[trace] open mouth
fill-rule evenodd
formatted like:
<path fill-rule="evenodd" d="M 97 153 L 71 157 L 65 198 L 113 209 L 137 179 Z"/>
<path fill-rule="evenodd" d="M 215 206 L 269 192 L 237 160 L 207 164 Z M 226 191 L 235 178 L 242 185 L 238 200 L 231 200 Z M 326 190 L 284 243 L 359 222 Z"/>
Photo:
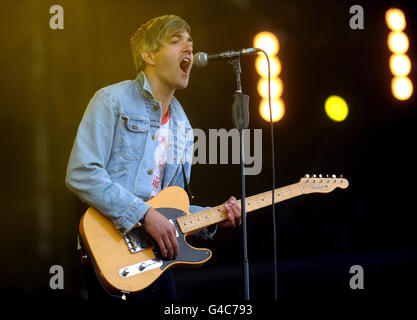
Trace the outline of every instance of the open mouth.
<path fill-rule="evenodd" d="M 191 59 L 187 57 L 182 60 L 181 59 L 180 66 L 181 70 L 186 73 L 188 73 L 190 69 L 191 61 Z"/>

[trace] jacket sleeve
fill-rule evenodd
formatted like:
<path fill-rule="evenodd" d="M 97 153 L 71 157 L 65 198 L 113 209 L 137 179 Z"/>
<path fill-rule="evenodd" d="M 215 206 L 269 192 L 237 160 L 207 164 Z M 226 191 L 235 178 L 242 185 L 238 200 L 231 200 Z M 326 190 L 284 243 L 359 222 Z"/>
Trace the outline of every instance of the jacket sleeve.
<path fill-rule="evenodd" d="M 130 231 L 144 214 L 146 213 L 150 206 L 121 185 L 113 182 L 105 168 L 110 156 L 113 143 L 115 128 L 118 118 L 115 108 L 115 100 L 105 89 L 101 89 L 94 95 L 89 104 L 80 123 L 69 161 L 65 180 L 67 187 L 83 201 L 97 209 L 112 220 L 116 228 L 123 233 Z"/>

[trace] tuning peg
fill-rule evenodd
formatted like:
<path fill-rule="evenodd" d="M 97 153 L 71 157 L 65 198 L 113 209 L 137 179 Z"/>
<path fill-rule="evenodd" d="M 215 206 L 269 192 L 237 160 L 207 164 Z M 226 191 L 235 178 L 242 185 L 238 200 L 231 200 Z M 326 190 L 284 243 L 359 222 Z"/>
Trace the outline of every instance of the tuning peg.
<path fill-rule="evenodd" d="M 338 177 L 343 178 L 343 175 L 342 174 Z"/>
<path fill-rule="evenodd" d="M 329 178 L 329 174 L 326 174 L 326 178 Z"/>
<path fill-rule="evenodd" d="M 313 174 L 313 178 L 316 178 L 316 174 Z"/>
<path fill-rule="evenodd" d="M 309 174 L 305 174 L 305 178 L 309 178 L 311 176 Z"/>
<path fill-rule="evenodd" d="M 333 173 L 332 178 L 336 178 L 336 175 L 334 174 Z"/>
<path fill-rule="evenodd" d="M 319 174 L 319 177 L 322 178 L 322 174 Z"/>

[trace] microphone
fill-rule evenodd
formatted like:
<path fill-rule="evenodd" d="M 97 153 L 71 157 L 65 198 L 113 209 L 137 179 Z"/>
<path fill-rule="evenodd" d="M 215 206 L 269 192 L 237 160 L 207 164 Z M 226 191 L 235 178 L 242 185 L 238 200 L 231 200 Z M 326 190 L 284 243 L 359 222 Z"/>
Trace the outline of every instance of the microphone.
<path fill-rule="evenodd" d="M 254 53 L 259 51 L 259 49 L 255 48 L 249 48 L 247 49 L 243 49 L 239 51 L 228 51 L 215 54 L 208 55 L 207 53 L 203 52 L 199 52 L 194 55 L 193 60 L 193 64 L 198 67 L 203 67 L 207 65 L 208 65 L 209 61 L 213 61 L 226 60 L 238 57 L 241 55 Z"/>

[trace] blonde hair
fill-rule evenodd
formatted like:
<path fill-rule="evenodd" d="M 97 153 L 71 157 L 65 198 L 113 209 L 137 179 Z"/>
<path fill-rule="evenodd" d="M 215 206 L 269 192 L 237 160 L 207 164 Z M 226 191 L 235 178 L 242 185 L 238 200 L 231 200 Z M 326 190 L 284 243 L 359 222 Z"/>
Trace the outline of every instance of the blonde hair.
<path fill-rule="evenodd" d="M 149 20 L 140 26 L 134 34 L 130 37 L 130 42 L 133 58 L 137 73 L 144 70 L 146 64 L 142 59 L 141 55 L 144 50 L 155 52 L 159 50 L 161 41 L 166 39 L 173 33 L 177 31 L 186 31 L 190 34 L 190 26 L 181 18 L 175 15 L 166 15 L 158 17 Z"/>

